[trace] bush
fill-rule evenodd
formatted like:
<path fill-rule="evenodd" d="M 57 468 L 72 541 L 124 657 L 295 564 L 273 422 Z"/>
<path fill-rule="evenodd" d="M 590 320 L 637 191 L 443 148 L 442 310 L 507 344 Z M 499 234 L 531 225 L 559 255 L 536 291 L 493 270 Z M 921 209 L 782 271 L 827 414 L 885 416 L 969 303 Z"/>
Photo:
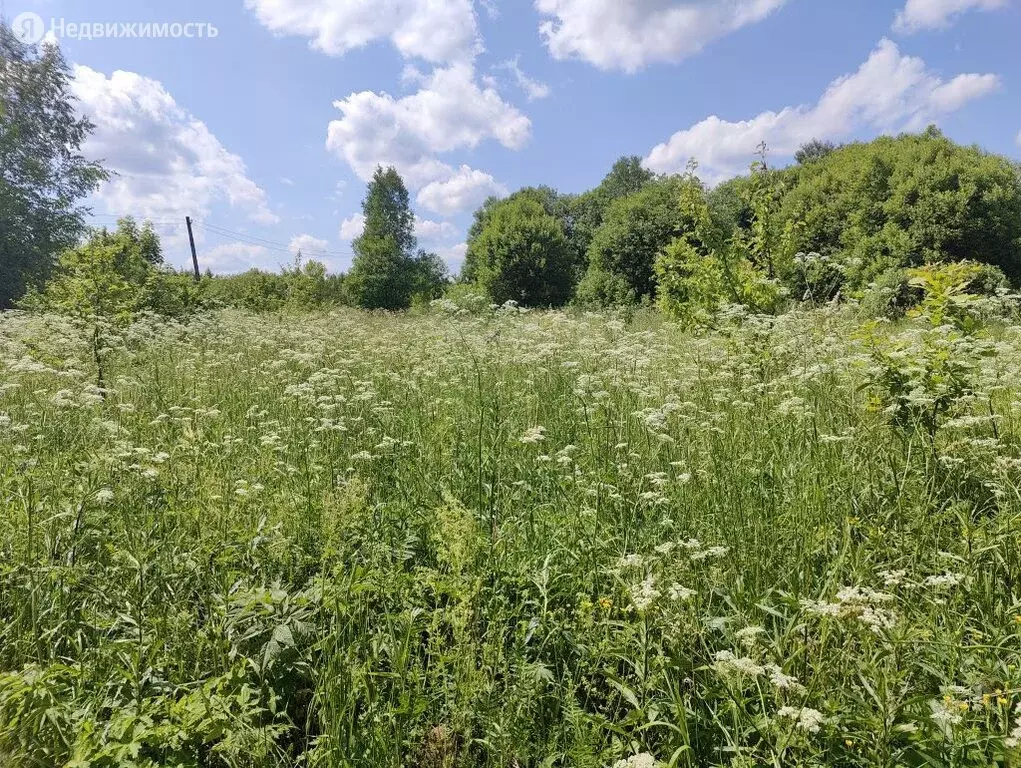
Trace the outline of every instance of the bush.
<path fill-rule="evenodd" d="M 906 135 L 844 146 L 792 171 L 795 182 L 783 200 L 782 214 L 786 223 L 797 224 L 796 249 L 837 259 L 845 266 L 852 289 L 860 289 L 888 270 L 932 263 L 972 259 L 999 267 L 1015 284 L 1021 277 L 1021 179 L 1014 164 L 1006 158 L 952 143 L 934 128 L 920 135 Z"/>
<path fill-rule="evenodd" d="M 526 307 L 561 307 L 570 299 L 573 287 L 573 265 L 570 248 L 561 225 L 533 196 L 518 196 L 493 205 L 481 232 L 472 244 L 477 282 L 497 305 L 512 300 Z"/>

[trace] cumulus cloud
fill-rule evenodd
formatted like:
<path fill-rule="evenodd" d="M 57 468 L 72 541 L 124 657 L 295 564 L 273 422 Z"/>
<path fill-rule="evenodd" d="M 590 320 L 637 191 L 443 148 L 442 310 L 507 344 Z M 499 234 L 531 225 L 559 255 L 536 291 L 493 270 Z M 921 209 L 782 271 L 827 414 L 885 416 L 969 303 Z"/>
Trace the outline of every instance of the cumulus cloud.
<path fill-rule="evenodd" d="M 313 236 L 308 234 L 301 234 L 293 237 L 288 248 L 293 256 L 300 252 L 307 257 L 313 257 L 322 256 L 327 250 L 329 246 L 328 241 Z"/>
<path fill-rule="evenodd" d="M 299 3 L 292 0 L 245 0 L 245 5 L 267 29 L 277 34 L 308 37 L 311 47 L 329 55 L 338 56 L 376 41 L 389 40 L 403 56 L 420 58 L 435 63 L 472 59 L 482 48 L 472 0 L 305 0 Z"/>
<path fill-rule="evenodd" d="M 1019 147 L 1021 147 L 1021 131 L 1019 131 L 1016 138 L 1016 142 Z"/>
<path fill-rule="evenodd" d="M 526 116 L 502 99 L 494 88 L 480 88 L 475 79 L 472 65 L 458 64 L 435 71 L 416 93 L 399 99 L 387 93 L 359 92 L 334 103 L 343 116 L 329 124 L 327 146 L 348 162 L 357 175 L 364 180 L 370 179 L 377 165 L 395 165 L 410 185 L 417 187 L 436 179 L 441 163 L 432 155 L 462 148 L 474 148 L 485 140 L 493 139 L 510 149 L 521 149 L 531 137 L 531 123 Z"/>
<path fill-rule="evenodd" d="M 493 87 L 476 83 L 472 64 L 456 64 L 436 70 L 423 80 L 418 91 L 404 98 L 368 91 L 356 93 L 334 103 L 343 116 L 329 124 L 327 147 L 344 160 L 361 179 L 369 180 L 377 166 L 395 166 L 411 189 L 429 191 L 418 199 L 420 203 L 434 212 L 446 215 L 461 209 L 454 207 L 476 199 L 466 187 L 498 186 L 489 175 L 463 166 L 457 169 L 440 159 L 439 155 L 460 149 L 473 149 L 485 140 L 494 140 L 510 149 L 521 149 L 531 137 L 531 122 L 518 109 L 503 100 Z"/>
<path fill-rule="evenodd" d="M 464 261 L 467 249 L 467 244 L 463 242 L 450 247 L 438 249 L 436 253 L 444 262 L 450 271 L 456 273 L 460 268 Z"/>
<path fill-rule="evenodd" d="M 516 83 L 525 94 L 529 102 L 546 98 L 551 95 L 551 89 L 549 85 L 540 81 L 531 78 L 524 73 L 520 66 L 520 56 L 507 60 L 498 66 L 508 70 L 514 78 Z"/>
<path fill-rule="evenodd" d="M 364 230 L 365 218 L 363 214 L 357 213 L 346 219 L 341 222 L 340 231 L 340 236 L 342 240 L 351 241 L 360 236 Z"/>
<path fill-rule="evenodd" d="M 449 215 L 477 208 L 490 196 L 505 196 L 508 191 L 506 187 L 495 180 L 490 174 L 463 165 L 458 169 L 453 171 L 445 178 L 432 182 L 421 189 L 417 199 L 422 206 L 441 215 Z"/>
<path fill-rule="evenodd" d="M 452 223 L 445 221 L 440 222 L 434 221 L 428 219 L 416 218 L 415 227 L 415 234 L 418 239 L 427 242 L 434 242 L 444 240 L 448 240 L 454 237 L 458 234 L 458 230 Z"/>
<path fill-rule="evenodd" d="M 251 220 L 267 225 L 280 220 L 269 208 L 265 191 L 248 177 L 245 165 L 241 158 L 226 149 L 203 122 L 178 105 L 161 83 L 132 72 L 116 71 L 109 77 L 86 66 L 75 66 L 72 89 L 80 101 L 79 109 L 95 123 L 96 129 L 84 148 L 85 155 L 105 161 L 105 166 L 115 174 L 97 195 L 115 215 L 131 214 L 141 218 L 164 219 L 183 219 L 184 215 L 207 216 L 214 202 L 222 200 L 247 214 Z"/>
<path fill-rule="evenodd" d="M 235 242 L 217 246 L 201 253 L 199 257 L 202 270 L 209 269 L 218 274 L 243 272 L 253 268 L 268 269 L 274 269 L 277 265 L 278 258 L 266 247 L 239 242 Z"/>
<path fill-rule="evenodd" d="M 905 7 L 897 14 L 894 24 L 895 31 L 908 34 L 927 29 L 947 28 L 960 15 L 973 10 L 990 11 L 1005 7 L 1009 0 L 907 0 Z"/>
<path fill-rule="evenodd" d="M 785 4 L 787 0 L 602 0 L 535 0 L 535 6 L 544 18 L 540 25 L 540 32 L 551 54 L 558 59 L 578 58 L 606 70 L 616 69 L 634 72 L 653 62 L 677 62 L 702 50 L 706 45 L 743 27 L 761 21 Z"/>
<path fill-rule="evenodd" d="M 788 107 L 778 112 L 764 112 L 747 120 L 732 122 L 713 116 L 675 134 L 666 142 L 655 147 L 645 160 L 645 165 L 656 172 L 669 173 L 681 171 L 692 157 L 699 162 L 700 171 L 706 179 L 716 180 L 744 170 L 759 143 L 765 142 L 773 155 L 792 156 L 800 145 L 812 139 L 839 139 L 863 128 L 885 131 L 922 129 L 929 122 L 997 89 L 1001 82 L 993 74 L 962 74 L 949 81 L 942 80 L 928 68 L 923 60 L 901 54 L 894 42 L 884 39 L 855 73 L 841 77 L 833 82 L 815 105 Z"/>

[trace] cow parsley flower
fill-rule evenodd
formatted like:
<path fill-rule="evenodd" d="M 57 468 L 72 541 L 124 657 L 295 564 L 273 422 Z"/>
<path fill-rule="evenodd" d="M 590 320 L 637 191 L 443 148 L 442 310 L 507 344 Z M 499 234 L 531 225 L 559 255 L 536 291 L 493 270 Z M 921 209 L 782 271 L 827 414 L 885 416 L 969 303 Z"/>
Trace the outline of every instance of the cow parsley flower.
<path fill-rule="evenodd" d="M 546 431 L 544 427 L 540 426 L 536 426 L 527 430 L 519 439 L 522 444 L 537 444 L 544 441 L 546 438 L 545 433 Z"/>
<path fill-rule="evenodd" d="M 730 651 L 719 651 L 714 657 L 713 667 L 720 675 L 728 675 L 758 677 L 765 673 L 766 669 L 749 657 L 738 657 Z"/>
<path fill-rule="evenodd" d="M 640 612 L 646 611 L 652 604 L 655 600 L 661 596 L 659 592 L 655 589 L 655 582 L 654 577 L 650 575 L 640 584 L 633 587 L 631 591 L 632 602 L 636 610 Z"/>
<path fill-rule="evenodd" d="M 819 732 L 824 724 L 826 723 L 826 719 L 822 713 L 816 710 L 809 708 L 798 708 L 786 706 L 777 711 L 778 717 L 795 720 L 798 728 L 808 733 L 814 734 Z"/>
<path fill-rule="evenodd" d="M 613 768 L 656 768 L 659 764 L 655 757 L 648 753 L 643 753 L 621 760 L 615 763 Z"/>
<path fill-rule="evenodd" d="M 697 593 L 693 590 L 687 588 L 679 584 L 675 583 L 671 585 L 668 591 L 668 596 L 672 601 L 681 602 L 686 602 L 692 599 Z"/>

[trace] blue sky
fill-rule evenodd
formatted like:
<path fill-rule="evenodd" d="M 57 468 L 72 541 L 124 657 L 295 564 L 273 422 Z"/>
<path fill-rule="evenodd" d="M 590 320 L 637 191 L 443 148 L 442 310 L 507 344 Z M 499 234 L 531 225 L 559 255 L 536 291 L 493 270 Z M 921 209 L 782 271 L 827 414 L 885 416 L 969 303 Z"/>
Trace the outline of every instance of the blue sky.
<path fill-rule="evenodd" d="M 813 137 L 841 141 L 937 124 L 955 140 L 1021 157 L 1021 2 L 1014 0 L 246 0 L 148 2 L 109 0 L 3 0 L 9 21 L 28 11 L 67 23 L 197 22 L 217 27 L 215 39 L 60 38 L 59 42 L 76 71 L 75 91 L 98 129 L 87 150 L 119 173 L 94 199 L 98 223 L 126 214 L 154 220 L 163 234 L 168 262 L 184 266 L 189 260 L 182 219 L 195 218 L 202 264 L 222 272 L 289 263 L 297 246 L 339 271 L 348 267 L 366 178 L 377 163 L 396 164 L 409 185 L 419 218 L 421 245 L 441 254 L 456 270 L 472 212 L 485 197 L 540 183 L 576 193 L 596 185 L 618 156 L 636 153 L 656 172 L 678 172 L 693 157 L 712 183 L 745 169 L 760 141 L 768 143 L 774 162 L 786 162 L 798 144 Z"/>

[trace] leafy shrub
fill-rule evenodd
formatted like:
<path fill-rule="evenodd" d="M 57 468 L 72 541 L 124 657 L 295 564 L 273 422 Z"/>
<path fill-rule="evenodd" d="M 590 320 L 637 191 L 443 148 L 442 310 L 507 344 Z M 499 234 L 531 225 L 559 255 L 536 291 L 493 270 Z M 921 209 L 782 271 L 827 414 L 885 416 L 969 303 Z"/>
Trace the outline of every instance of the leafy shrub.
<path fill-rule="evenodd" d="M 783 220 L 797 223 L 796 248 L 802 252 L 816 252 L 845 263 L 852 289 L 860 289 L 889 269 L 971 259 L 997 266 L 1013 281 L 1021 280 L 1021 177 L 1009 159 L 955 144 L 933 128 L 922 134 L 880 138 L 868 143 L 855 143 L 840 147 L 792 171 L 794 180 L 783 200 Z"/>

